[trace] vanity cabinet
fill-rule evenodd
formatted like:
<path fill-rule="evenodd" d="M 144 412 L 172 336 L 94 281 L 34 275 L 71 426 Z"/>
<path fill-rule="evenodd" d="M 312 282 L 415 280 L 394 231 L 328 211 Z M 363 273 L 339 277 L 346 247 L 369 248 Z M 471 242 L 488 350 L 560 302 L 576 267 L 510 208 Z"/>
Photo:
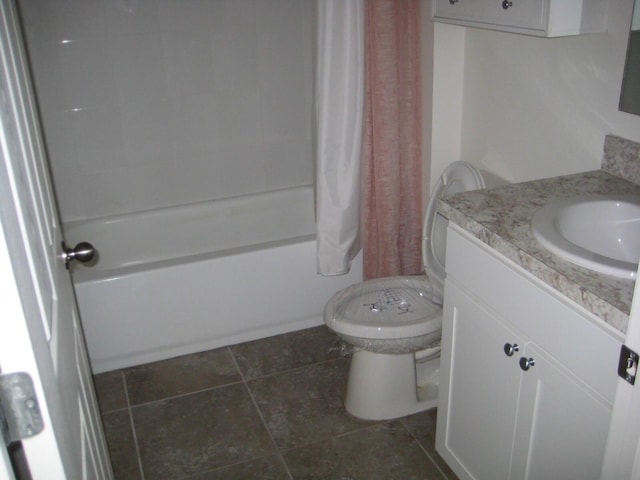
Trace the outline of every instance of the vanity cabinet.
<path fill-rule="evenodd" d="M 604 454 L 616 384 L 617 361 L 623 336 L 601 326 L 593 316 L 548 287 L 526 271 L 455 226 L 449 226 L 447 245 L 447 276 L 444 302 L 440 391 L 436 444 L 438 452 L 461 479 L 491 480 L 498 479 L 598 479 Z"/>
<path fill-rule="evenodd" d="M 537 36 L 548 37 L 575 35 L 587 33 L 604 32 L 606 27 L 607 0 L 433 0 L 432 10 L 434 21 Z"/>

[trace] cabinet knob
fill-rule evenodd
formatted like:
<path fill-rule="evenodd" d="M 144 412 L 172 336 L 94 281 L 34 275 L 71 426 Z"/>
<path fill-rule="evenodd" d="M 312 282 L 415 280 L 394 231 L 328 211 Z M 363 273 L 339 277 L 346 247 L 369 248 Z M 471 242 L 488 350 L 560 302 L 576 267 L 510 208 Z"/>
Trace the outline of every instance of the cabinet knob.
<path fill-rule="evenodd" d="M 513 1 L 508 0 L 504 0 L 502 3 L 502 8 L 505 10 L 513 6 Z"/>
<path fill-rule="evenodd" d="M 456 2 L 457 4 L 459 0 L 449 0 L 449 3 L 452 5 L 456 4 Z"/>
<path fill-rule="evenodd" d="M 535 361 L 533 358 L 529 358 L 521 357 L 519 361 L 519 364 L 522 370 L 525 371 L 529 370 L 531 367 L 535 365 Z"/>
<path fill-rule="evenodd" d="M 503 347 L 505 355 L 509 357 L 513 356 L 515 352 L 519 352 L 519 346 L 520 345 L 516 344 L 505 343 L 504 347 Z"/>

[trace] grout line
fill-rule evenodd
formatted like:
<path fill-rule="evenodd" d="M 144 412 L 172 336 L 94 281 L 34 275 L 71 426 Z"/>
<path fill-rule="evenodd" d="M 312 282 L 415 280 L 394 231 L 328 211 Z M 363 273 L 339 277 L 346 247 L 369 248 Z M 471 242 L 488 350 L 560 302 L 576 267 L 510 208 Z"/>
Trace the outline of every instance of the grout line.
<path fill-rule="evenodd" d="M 205 471 L 199 472 L 195 474 L 191 474 L 185 477 L 180 477 L 174 480 L 188 480 L 201 477 L 204 475 L 217 472 L 229 468 L 260 460 L 267 459 L 273 456 L 273 454 L 269 454 L 257 457 L 232 463 L 219 466 Z"/>
<path fill-rule="evenodd" d="M 387 420 L 372 420 L 369 422 L 375 422 L 370 424 L 364 425 L 353 430 L 329 436 L 329 437 L 317 439 L 306 443 L 289 447 L 284 447 L 282 450 L 286 452 L 321 444 L 325 444 L 335 439 L 338 439 L 363 432 L 363 431 L 377 427 L 377 426 L 389 424 L 398 421 L 398 419 L 391 419 Z"/>
<path fill-rule="evenodd" d="M 244 382 L 249 382 L 254 380 L 263 379 L 282 374 L 295 372 L 303 369 L 327 363 L 334 362 L 338 360 L 350 360 L 346 357 L 340 356 L 341 357 L 332 358 L 315 362 L 310 363 L 296 367 L 291 368 L 278 371 L 254 377 L 249 378 L 248 380 L 244 379 L 244 375 L 240 372 Z"/>
<path fill-rule="evenodd" d="M 269 428 L 254 396 L 253 393 L 249 387 L 244 375 L 240 368 L 238 363 L 231 349 L 227 347 L 229 352 L 238 371 L 241 377 L 243 383 L 246 390 L 249 394 L 259 416 L 262 422 L 264 427 L 268 434 L 274 446 L 277 456 L 280 460 L 286 471 L 290 479 L 290 480 L 294 480 L 293 476 L 290 471 L 288 466 Z"/>
<path fill-rule="evenodd" d="M 107 410 L 100 410 L 100 414 L 103 415 L 124 411 L 128 409 L 128 405 L 123 407 Z"/>
<path fill-rule="evenodd" d="M 145 480 L 138 442 L 135 426 L 133 419 L 132 409 L 130 401 L 129 396 L 126 379 L 123 371 L 121 371 L 122 380 L 125 390 L 125 395 L 127 404 L 127 408 L 134 442 L 135 450 L 136 455 L 141 478 L 141 480 Z"/>
<path fill-rule="evenodd" d="M 449 480 L 449 478 L 442 470 L 438 464 L 427 450 L 406 424 L 402 420 L 398 423 L 402 424 L 405 429 L 417 444 L 418 446 L 432 463 L 436 468 L 441 475 L 445 480 Z"/>
<path fill-rule="evenodd" d="M 237 381 L 229 383 L 201 389 L 166 397 L 164 397 L 144 402 L 131 405 L 131 408 L 136 408 L 146 406 L 164 401 L 176 399 L 187 396 L 221 388 L 242 384 L 242 381 Z"/>

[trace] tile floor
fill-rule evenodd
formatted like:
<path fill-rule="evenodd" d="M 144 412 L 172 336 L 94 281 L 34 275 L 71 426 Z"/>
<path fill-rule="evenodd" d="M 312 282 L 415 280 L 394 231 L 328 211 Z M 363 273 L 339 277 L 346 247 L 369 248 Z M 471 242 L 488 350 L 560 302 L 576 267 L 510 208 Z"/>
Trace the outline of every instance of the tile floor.
<path fill-rule="evenodd" d="M 338 339 L 323 326 L 246 343 L 97 375 L 95 382 L 116 479 L 132 480 L 189 479 L 193 480 L 238 479 L 293 480 L 298 479 L 374 480 L 457 479 L 434 450 L 435 409 L 394 421 L 379 422 L 361 421 L 347 414 L 342 403 L 350 359 L 341 357 Z"/>

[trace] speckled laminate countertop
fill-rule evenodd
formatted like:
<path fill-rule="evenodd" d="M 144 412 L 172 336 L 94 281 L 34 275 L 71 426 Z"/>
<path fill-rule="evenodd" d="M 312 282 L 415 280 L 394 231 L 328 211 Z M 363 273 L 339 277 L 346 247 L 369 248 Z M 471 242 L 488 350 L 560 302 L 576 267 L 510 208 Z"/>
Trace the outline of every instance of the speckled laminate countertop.
<path fill-rule="evenodd" d="M 439 212 L 476 237 L 539 278 L 556 290 L 583 307 L 622 333 L 626 332 L 635 281 L 615 278 L 580 267 L 570 263 L 544 249 L 535 239 L 530 229 L 530 220 L 535 210 L 551 199 L 590 194 L 630 194 L 640 196 L 640 185 L 602 170 L 508 185 L 492 189 L 455 194 L 440 200 Z"/>

